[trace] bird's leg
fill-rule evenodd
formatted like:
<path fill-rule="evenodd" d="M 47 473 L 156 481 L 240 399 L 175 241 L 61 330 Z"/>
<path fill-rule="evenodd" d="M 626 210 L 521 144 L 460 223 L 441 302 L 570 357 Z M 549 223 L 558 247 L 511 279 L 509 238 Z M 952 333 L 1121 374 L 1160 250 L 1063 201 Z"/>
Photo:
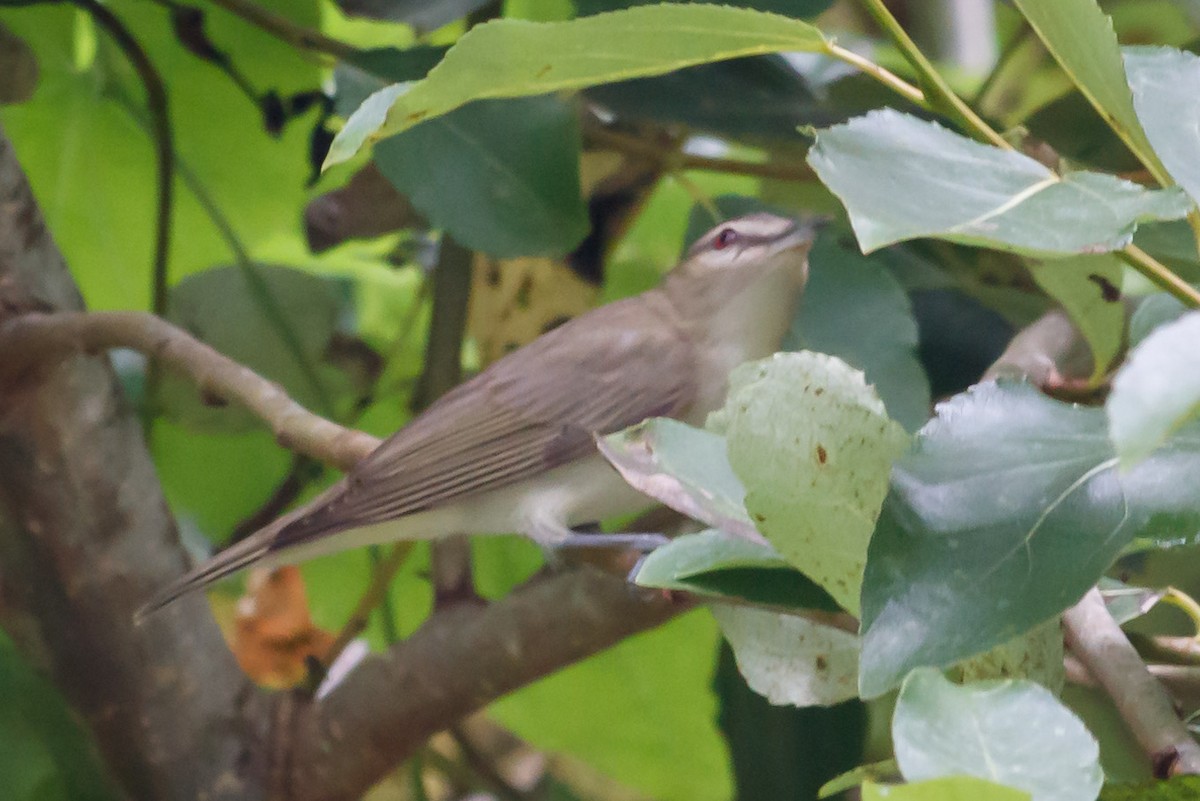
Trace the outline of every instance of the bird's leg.
<path fill-rule="evenodd" d="M 669 542 L 670 538 L 660 533 L 644 533 L 634 532 L 606 533 L 594 532 L 594 526 L 582 526 L 572 528 L 558 521 L 543 518 L 534 522 L 529 533 L 533 539 L 549 549 L 556 550 L 567 548 L 628 548 L 648 553 Z"/>
<path fill-rule="evenodd" d="M 559 548 L 619 547 L 632 549 L 647 553 L 653 551 L 669 542 L 670 538 L 660 533 L 637 533 L 633 532 L 611 533 L 584 533 L 572 531 L 570 536 L 554 546 Z"/>

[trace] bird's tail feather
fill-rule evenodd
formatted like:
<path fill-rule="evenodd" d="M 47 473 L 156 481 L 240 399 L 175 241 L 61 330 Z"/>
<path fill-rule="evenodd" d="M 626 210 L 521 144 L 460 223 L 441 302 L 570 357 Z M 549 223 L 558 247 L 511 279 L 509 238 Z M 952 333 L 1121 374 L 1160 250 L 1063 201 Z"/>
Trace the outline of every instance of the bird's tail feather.
<path fill-rule="evenodd" d="M 273 532 L 261 531 L 222 551 L 212 558 L 204 562 L 168 585 L 154 595 L 134 613 L 134 623 L 140 625 L 148 616 L 183 596 L 239 571 L 260 560 L 270 552 Z"/>

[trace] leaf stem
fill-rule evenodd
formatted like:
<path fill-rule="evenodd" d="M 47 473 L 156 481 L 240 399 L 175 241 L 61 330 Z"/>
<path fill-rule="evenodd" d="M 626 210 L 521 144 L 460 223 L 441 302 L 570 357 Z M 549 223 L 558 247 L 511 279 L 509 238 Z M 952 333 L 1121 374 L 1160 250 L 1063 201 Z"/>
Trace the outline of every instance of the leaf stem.
<path fill-rule="evenodd" d="M 1005 140 L 993 129 L 964 101 L 953 91 L 905 31 L 881 0 L 861 0 L 867 10 L 890 37 L 917 72 L 928 93 L 934 95 L 930 99 L 963 125 L 975 138 L 1005 150 L 1014 150 L 1013 146 Z"/>
<path fill-rule="evenodd" d="M 1200 293 L 1176 274 L 1136 245 L 1130 244 L 1117 254 L 1121 259 L 1144 275 L 1154 283 L 1190 308 L 1200 308 Z"/>
<path fill-rule="evenodd" d="M 826 47 L 827 54 L 855 67 L 920 107 L 931 110 L 931 104 L 921 89 L 914 85 L 909 83 L 894 73 L 862 56 L 835 43 L 831 42 Z"/>
<path fill-rule="evenodd" d="M 215 5 L 219 6 L 297 49 L 324 53 L 339 59 L 346 59 L 360 52 L 354 46 L 298 24 L 284 16 L 264 8 L 249 0 L 211 0 Z"/>

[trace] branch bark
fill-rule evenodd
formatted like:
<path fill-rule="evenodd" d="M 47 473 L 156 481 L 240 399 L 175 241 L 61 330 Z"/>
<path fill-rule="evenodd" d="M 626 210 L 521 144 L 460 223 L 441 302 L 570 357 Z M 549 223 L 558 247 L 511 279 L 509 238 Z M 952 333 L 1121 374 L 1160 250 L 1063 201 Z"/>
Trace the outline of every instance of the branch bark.
<path fill-rule="evenodd" d="M 1159 680 L 1153 676 L 1108 611 L 1098 590 L 1092 589 L 1079 603 L 1064 614 L 1063 621 L 1067 644 L 1072 652 L 1110 696 L 1123 719 L 1149 758 L 1157 776 L 1200 773 L 1200 748 L 1176 713 L 1171 700 Z"/>

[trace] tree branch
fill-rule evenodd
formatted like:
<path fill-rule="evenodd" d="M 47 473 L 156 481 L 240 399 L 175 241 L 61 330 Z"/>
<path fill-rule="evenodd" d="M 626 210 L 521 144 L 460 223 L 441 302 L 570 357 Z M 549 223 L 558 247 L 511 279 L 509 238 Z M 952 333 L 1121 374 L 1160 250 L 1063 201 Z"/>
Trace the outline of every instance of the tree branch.
<path fill-rule="evenodd" d="M 1172 702 L 1159 681 L 1154 677 L 1108 611 L 1098 590 L 1093 588 L 1082 600 L 1064 614 L 1063 621 L 1067 644 L 1072 652 L 1110 696 L 1121 716 L 1149 758 L 1157 776 L 1200 773 L 1200 748 L 1177 715 Z"/>
<path fill-rule="evenodd" d="M 497 603 L 484 607 L 461 603 L 436 612 L 417 634 L 392 648 L 387 656 L 368 659 L 319 704 L 309 704 L 299 711 L 287 794 L 294 801 L 358 797 L 396 764 L 399 755 L 411 753 L 436 731 L 506 693 L 634 634 L 660 624 L 690 606 L 594 569 L 585 568 L 536 578 Z"/>
<path fill-rule="evenodd" d="M 289 397 L 280 386 L 267 380 L 156 316 L 141 312 L 62 312 L 18 315 L 0 325 L 0 385 L 15 383 L 33 370 L 84 352 L 90 353 L 117 347 L 133 348 L 193 381 L 204 396 L 216 403 L 238 402 L 265 421 L 282 446 L 346 470 L 372 451 L 380 441 L 364 433 L 345 428 L 309 412 Z"/>

